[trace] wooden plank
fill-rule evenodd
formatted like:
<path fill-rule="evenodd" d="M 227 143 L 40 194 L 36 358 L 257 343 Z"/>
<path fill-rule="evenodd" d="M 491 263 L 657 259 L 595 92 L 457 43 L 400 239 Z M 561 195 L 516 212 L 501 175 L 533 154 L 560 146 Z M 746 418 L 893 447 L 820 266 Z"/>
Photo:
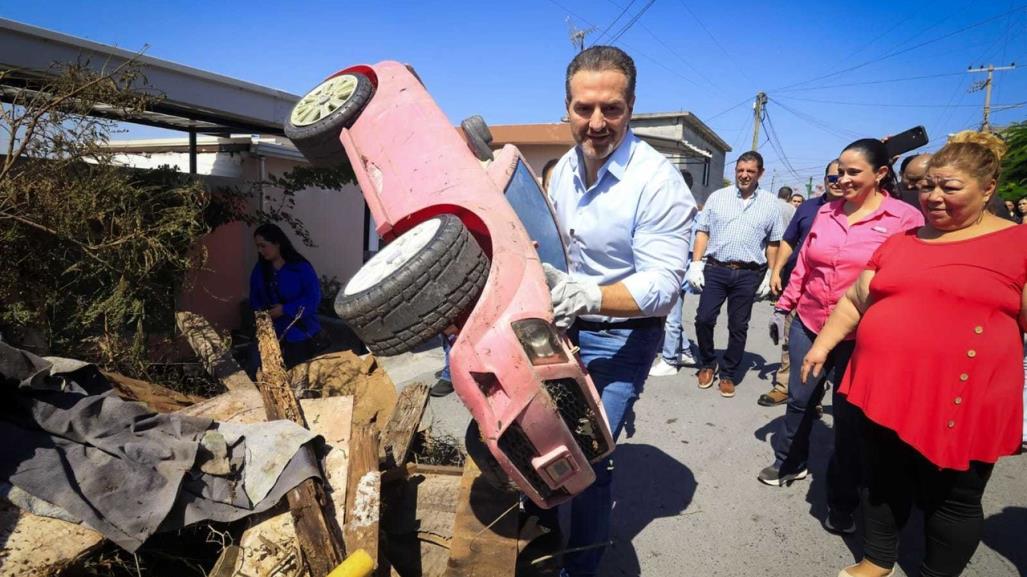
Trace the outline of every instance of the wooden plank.
<path fill-rule="evenodd" d="M 372 425 L 354 423 L 350 439 L 349 456 L 348 487 L 346 493 L 346 515 L 343 530 L 348 552 L 363 549 L 381 566 L 379 554 L 380 499 L 381 481 L 378 454 L 378 436 Z"/>
<path fill-rule="evenodd" d="M 259 391 L 254 390 L 237 390 L 219 395 L 178 411 L 181 414 L 199 417 L 209 418 L 216 421 L 228 421 L 245 424 L 263 422 L 267 420 L 262 397 Z"/>
<path fill-rule="evenodd" d="M 185 337 L 207 371 L 216 378 L 230 391 L 240 389 L 256 389 L 255 385 L 231 355 L 231 351 L 214 328 L 209 323 L 205 318 L 198 314 L 186 311 L 176 312 L 176 324 Z"/>
<path fill-rule="evenodd" d="M 307 479 L 286 494 L 300 550 L 312 577 L 325 577 L 345 559 L 346 551 L 332 507 L 321 484 L 317 480 Z M 289 385 L 278 342 L 270 316 L 266 313 L 257 313 L 257 335 L 262 364 L 258 385 L 264 404 L 268 420 L 288 419 L 302 426 L 308 427 L 301 408 Z"/>
<path fill-rule="evenodd" d="M 142 402 L 155 411 L 164 413 L 173 412 L 200 402 L 205 398 L 195 395 L 185 394 L 157 384 L 135 379 L 114 372 L 100 371 L 103 375 L 112 385 L 118 396 L 125 400 Z"/>
<path fill-rule="evenodd" d="M 457 505 L 447 576 L 452 577 L 493 577 L 514 576 L 518 549 L 518 536 L 517 497 L 515 493 L 498 491 L 480 477 L 480 472 L 471 459 L 467 459 L 461 481 L 460 495 Z"/>
<path fill-rule="evenodd" d="M 76 559 L 100 545 L 103 539 L 101 534 L 84 526 L 57 519 L 38 516 L 24 512 L 4 500 L 0 500 L 0 577 L 48 577 L 57 575 Z"/>
<path fill-rule="evenodd" d="M 427 385 L 422 383 L 408 385 L 400 394 L 391 417 L 383 429 L 379 458 L 389 468 L 403 466 L 407 460 L 410 446 L 418 429 L 428 401 L 429 389 Z"/>
<path fill-rule="evenodd" d="M 327 496 L 332 503 L 336 519 L 343 519 L 345 514 L 348 466 L 348 451 L 353 409 L 353 397 L 346 396 L 321 399 L 302 399 L 300 403 L 312 431 L 322 436 L 327 446 L 327 452 L 324 460 L 327 485 Z M 297 577 L 305 573 L 296 558 L 296 536 L 290 513 L 285 513 L 262 518 L 244 532 L 240 539 L 239 545 L 242 550 L 230 576 L 251 576 L 274 575 L 281 577 Z"/>

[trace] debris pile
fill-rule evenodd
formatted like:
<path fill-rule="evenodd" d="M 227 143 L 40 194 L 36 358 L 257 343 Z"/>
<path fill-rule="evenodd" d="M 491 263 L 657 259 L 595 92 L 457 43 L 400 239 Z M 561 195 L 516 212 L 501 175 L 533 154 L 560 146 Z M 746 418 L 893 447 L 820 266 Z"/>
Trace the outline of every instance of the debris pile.
<path fill-rule="evenodd" d="M 7 397 L 0 428 L 21 431 L 20 444 L 7 441 L 0 459 L 0 576 L 105 575 L 183 575 L 183 568 L 208 577 L 469 576 L 525 575 L 517 570 L 518 554 L 532 535 L 521 535 L 517 496 L 490 487 L 470 460 L 465 463 L 455 443 L 434 439 L 420 427 L 429 396 L 427 386 L 415 383 L 399 392 L 374 358 L 345 351 L 323 355 L 286 372 L 269 319 L 258 317 L 258 340 L 264 368 L 255 384 L 239 366 L 215 330 L 198 314 L 178 313 L 178 326 L 208 372 L 223 386 L 224 393 L 204 399 L 65 359 L 42 359 L 0 343 L 0 393 Z M 39 454 L 58 460 L 41 462 L 48 473 L 25 474 Z M 152 559 L 178 562 L 171 571 Z M 411 456 L 420 451 L 428 456 L 415 464 Z"/>

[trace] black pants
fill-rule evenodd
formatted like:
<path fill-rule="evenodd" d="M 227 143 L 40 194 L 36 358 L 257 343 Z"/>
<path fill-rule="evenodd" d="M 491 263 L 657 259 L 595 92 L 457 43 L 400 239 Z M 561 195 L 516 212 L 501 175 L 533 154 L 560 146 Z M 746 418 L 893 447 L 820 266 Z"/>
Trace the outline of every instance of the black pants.
<path fill-rule="evenodd" d="M 312 358 L 318 354 L 312 338 L 297 342 L 281 341 L 280 346 L 285 367 L 287 370 L 298 364 L 302 363 Z M 247 357 L 247 365 L 244 370 L 252 380 L 256 381 L 256 375 L 261 366 L 261 361 L 259 348 L 255 339 L 250 346 Z"/>
<path fill-rule="evenodd" d="M 940 469 L 899 438 L 895 432 L 866 420 L 864 424 L 864 460 L 867 465 L 865 479 L 867 486 L 863 507 L 865 522 L 865 558 L 884 569 L 893 567 L 897 558 L 898 535 L 908 520 L 914 503 L 923 509 L 925 517 L 926 553 L 920 569 L 922 577 L 959 576 L 979 545 L 983 526 L 981 499 L 993 467 L 990 463 L 972 462 L 968 471 Z"/>
<path fill-rule="evenodd" d="M 728 310 L 728 325 L 729 339 L 727 348 L 719 365 L 719 378 L 737 382 L 739 369 L 746 343 L 748 326 L 757 289 L 765 274 L 766 268 L 757 270 L 731 269 L 707 263 L 704 269 L 705 283 L 701 293 L 695 320 L 695 328 L 699 351 L 699 369 L 718 367 L 714 346 L 714 329 L 722 306 L 727 300 Z"/>

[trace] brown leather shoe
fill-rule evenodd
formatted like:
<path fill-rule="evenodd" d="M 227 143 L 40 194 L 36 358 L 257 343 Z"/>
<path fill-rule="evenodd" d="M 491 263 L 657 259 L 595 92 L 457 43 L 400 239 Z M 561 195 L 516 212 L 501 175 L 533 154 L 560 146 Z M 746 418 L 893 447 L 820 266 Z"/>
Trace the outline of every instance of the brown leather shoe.
<path fill-rule="evenodd" d="M 786 391 L 782 391 L 776 388 L 767 393 L 762 394 L 757 401 L 758 405 L 768 407 L 784 404 L 788 401 L 788 395 Z"/>
<path fill-rule="evenodd" d="M 722 397 L 729 398 L 735 396 L 735 385 L 733 380 L 729 379 L 721 378 L 719 382 L 719 390 Z"/>
<path fill-rule="evenodd" d="M 701 389 L 707 389 L 712 386 L 714 378 L 714 368 L 702 368 L 698 373 L 698 387 Z"/>

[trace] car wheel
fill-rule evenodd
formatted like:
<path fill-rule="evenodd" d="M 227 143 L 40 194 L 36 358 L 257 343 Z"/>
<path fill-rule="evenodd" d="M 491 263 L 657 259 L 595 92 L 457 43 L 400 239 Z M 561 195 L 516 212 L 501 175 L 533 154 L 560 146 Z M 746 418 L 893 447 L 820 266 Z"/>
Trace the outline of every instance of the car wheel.
<path fill-rule="evenodd" d="M 410 350 L 437 335 L 454 322 L 475 303 L 487 279 L 489 262 L 480 247 L 457 216 L 441 215 L 417 225 L 388 244 L 366 263 L 350 280 L 337 297 L 335 303 L 335 311 L 357 334 L 372 353 L 382 356 L 396 355 Z"/>
<path fill-rule="evenodd" d="M 352 125 L 373 95 L 374 86 L 367 76 L 355 72 L 337 75 L 327 79 L 309 92 L 294 105 L 284 126 L 285 134 L 312 165 L 319 166 L 337 166 L 346 160 L 345 151 L 339 139 L 341 130 Z"/>
<path fill-rule="evenodd" d="M 468 426 L 465 436 L 465 448 L 468 456 L 475 464 L 481 472 L 481 476 L 493 487 L 502 491 L 514 492 L 519 490 L 499 464 L 482 439 L 477 421 L 472 418 Z"/>
<path fill-rule="evenodd" d="M 474 115 L 462 121 L 461 126 L 466 136 L 469 147 L 478 159 L 482 161 L 490 161 L 494 159 L 494 155 L 490 145 L 493 140 L 490 130 L 482 117 L 478 115 Z"/>

